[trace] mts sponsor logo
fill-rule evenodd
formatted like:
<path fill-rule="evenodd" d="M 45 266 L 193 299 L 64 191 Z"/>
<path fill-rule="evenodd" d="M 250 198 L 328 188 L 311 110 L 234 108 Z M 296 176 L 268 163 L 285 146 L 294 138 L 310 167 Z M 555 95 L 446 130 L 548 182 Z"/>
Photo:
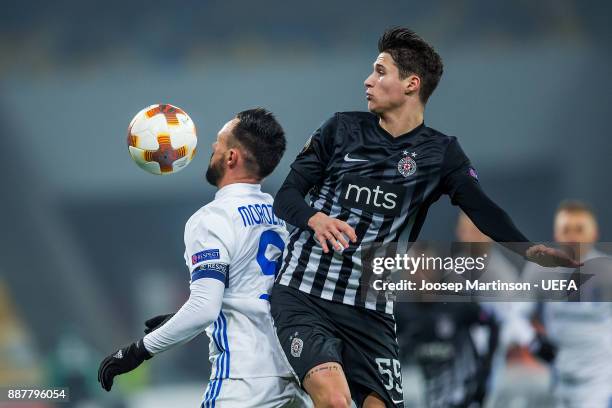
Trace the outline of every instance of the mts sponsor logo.
<path fill-rule="evenodd" d="M 352 208 L 358 208 L 370 212 L 396 216 L 400 214 L 405 194 L 405 189 L 402 185 L 397 185 L 362 177 L 351 175 L 345 175 L 342 182 L 342 190 L 340 200 L 341 206 Z"/>

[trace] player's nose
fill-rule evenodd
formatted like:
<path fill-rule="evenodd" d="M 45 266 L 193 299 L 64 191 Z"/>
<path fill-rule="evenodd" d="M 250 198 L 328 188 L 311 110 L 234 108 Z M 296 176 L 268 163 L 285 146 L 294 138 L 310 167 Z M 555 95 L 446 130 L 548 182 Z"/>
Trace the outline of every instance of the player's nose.
<path fill-rule="evenodd" d="M 373 85 L 372 80 L 371 82 L 372 74 L 370 74 L 364 81 L 364 87 L 367 89 L 372 87 Z"/>

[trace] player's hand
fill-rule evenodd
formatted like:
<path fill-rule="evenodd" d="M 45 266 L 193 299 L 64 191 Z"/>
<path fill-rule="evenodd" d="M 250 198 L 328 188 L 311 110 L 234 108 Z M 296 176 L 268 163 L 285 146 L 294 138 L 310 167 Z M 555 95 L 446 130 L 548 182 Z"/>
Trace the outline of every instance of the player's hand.
<path fill-rule="evenodd" d="M 316 238 L 323 248 L 324 253 L 329 253 L 328 241 L 330 243 L 332 248 L 340 251 L 349 246 L 346 236 L 353 243 L 357 241 L 357 237 L 353 228 L 345 222 L 331 217 L 319 211 L 308 220 L 308 225 L 314 232 Z"/>
<path fill-rule="evenodd" d="M 98 381 L 106 391 L 110 391 L 112 387 L 115 376 L 126 373 L 135 369 L 146 360 L 152 358 L 152 355 L 145 349 L 142 339 L 113 353 L 105 358 L 100 364 L 98 372 Z"/>
<path fill-rule="evenodd" d="M 146 328 L 144 329 L 144 333 L 147 334 L 155 330 L 166 323 L 169 320 L 174 316 L 174 313 L 171 314 L 159 315 L 149 319 L 145 321 L 145 324 Z"/>
<path fill-rule="evenodd" d="M 559 249 L 548 247 L 539 243 L 538 245 L 534 245 L 527 249 L 526 254 L 526 259 L 545 267 L 564 267 L 575 268 L 583 265 L 584 264 L 575 260 L 563 251 Z"/>
<path fill-rule="evenodd" d="M 555 359 L 557 355 L 558 347 L 553 343 L 544 335 L 538 334 L 531 344 L 529 348 L 532 354 L 547 363 L 552 363 Z"/>

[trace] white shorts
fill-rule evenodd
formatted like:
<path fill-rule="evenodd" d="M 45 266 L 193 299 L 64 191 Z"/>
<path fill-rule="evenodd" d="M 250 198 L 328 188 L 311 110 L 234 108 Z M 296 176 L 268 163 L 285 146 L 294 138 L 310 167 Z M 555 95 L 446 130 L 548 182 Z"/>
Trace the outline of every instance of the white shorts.
<path fill-rule="evenodd" d="M 307 394 L 297 383 L 294 378 L 270 377 L 259 377 L 261 378 L 231 379 L 213 380 L 209 381 L 201 408 L 252 408 L 304 408 L 313 406 L 311 399 Z"/>

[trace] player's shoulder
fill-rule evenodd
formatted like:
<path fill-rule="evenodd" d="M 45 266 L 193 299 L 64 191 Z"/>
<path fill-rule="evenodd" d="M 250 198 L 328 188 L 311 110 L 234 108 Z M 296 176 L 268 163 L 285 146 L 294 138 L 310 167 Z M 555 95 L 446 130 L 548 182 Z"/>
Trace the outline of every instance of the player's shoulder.
<path fill-rule="evenodd" d="M 365 125 L 371 125 L 375 126 L 379 121 L 379 116 L 373 113 L 365 111 L 348 111 L 344 112 L 336 112 L 333 117 L 328 120 L 331 121 L 335 121 L 344 125 L 353 125 L 359 127 Z M 434 128 L 426 126 L 423 127 L 422 131 L 426 137 L 434 139 L 444 144 L 458 143 L 458 138 L 452 135 L 448 135 Z"/>
<path fill-rule="evenodd" d="M 344 129 L 349 128 L 352 126 L 361 126 L 365 124 L 376 125 L 378 118 L 376 115 L 369 112 L 357 111 L 347 111 L 345 112 L 336 112 L 325 120 L 319 128 L 323 131 L 336 130 L 344 128 Z"/>
<path fill-rule="evenodd" d="M 334 116 L 338 122 L 347 125 L 356 125 L 358 126 L 366 124 L 376 124 L 378 120 L 378 116 L 370 112 L 360 111 L 346 111 L 344 112 L 336 112 Z"/>
<path fill-rule="evenodd" d="M 263 202 L 270 204 L 272 204 L 274 200 L 274 198 L 271 194 L 262 191 L 260 194 L 260 196 Z"/>
<path fill-rule="evenodd" d="M 262 207 L 267 206 L 271 208 L 275 199 L 268 193 L 259 190 L 257 191 L 246 191 L 240 196 L 233 195 L 217 198 L 197 210 L 188 220 L 186 224 L 186 229 L 194 229 L 199 227 L 207 229 L 218 228 L 226 228 L 233 223 L 241 223 L 242 216 L 241 211 L 247 210 L 260 212 Z"/>
<path fill-rule="evenodd" d="M 455 136 L 446 134 L 434 128 L 428 126 L 424 126 L 423 131 L 428 138 L 432 138 L 446 145 L 449 145 L 453 143 L 458 143 L 458 138 Z"/>
<path fill-rule="evenodd" d="M 186 222 L 185 231 L 203 228 L 210 229 L 217 227 L 222 227 L 230 217 L 227 208 L 218 200 L 213 200 L 200 208 L 195 212 L 191 216 Z"/>

